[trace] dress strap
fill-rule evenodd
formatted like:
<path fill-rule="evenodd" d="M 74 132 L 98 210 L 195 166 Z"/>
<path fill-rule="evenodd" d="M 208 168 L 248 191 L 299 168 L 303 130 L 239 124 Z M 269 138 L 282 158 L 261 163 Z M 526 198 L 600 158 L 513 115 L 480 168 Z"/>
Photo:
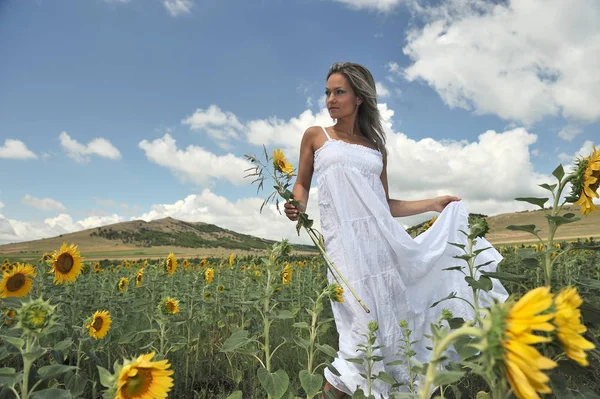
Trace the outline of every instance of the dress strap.
<path fill-rule="evenodd" d="M 327 137 L 328 140 L 332 140 L 331 139 L 325 128 L 322 126 L 321 126 L 324 132 Z"/>

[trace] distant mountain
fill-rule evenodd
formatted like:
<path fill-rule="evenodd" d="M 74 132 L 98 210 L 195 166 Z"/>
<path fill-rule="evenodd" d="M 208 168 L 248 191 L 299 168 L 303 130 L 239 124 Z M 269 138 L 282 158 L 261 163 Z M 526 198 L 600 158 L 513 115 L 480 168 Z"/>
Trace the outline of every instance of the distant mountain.
<path fill-rule="evenodd" d="M 44 253 L 59 249 L 63 242 L 78 244 L 81 253 L 89 260 L 111 258 L 150 258 L 165 257 L 170 251 L 181 257 L 226 256 L 233 252 L 240 254 L 262 254 L 274 241 L 239 233 L 211 224 L 199 222 L 193 223 L 170 218 L 171 217 L 147 222 L 139 220 L 119 223 L 90 229 L 46 239 L 4 245 L 0 245 L 0 256 L 28 260 L 39 258 Z M 507 225 L 520 225 L 533 224 L 542 229 L 540 235 L 545 238 L 547 230 L 547 222 L 542 210 L 507 213 L 486 218 L 490 229 L 486 237 L 492 244 L 497 245 L 535 241 L 535 237 L 525 232 L 506 230 Z M 555 236 L 556 240 L 571 240 L 579 238 L 600 237 L 600 210 L 577 222 L 561 226 Z M 302 253 L 318 253 L 312 245 L 294 245 L 295 250 Z M 580 217 L 579 207 L 566 206 L 563 213 L 571 212 Z"/>
<path fill-rule="evenodd" d="M 83 255 L 89 258 L 110 258 L 114 255 L 121 257 L 131 257 L 131 255 L 148 256 L 155 254 L 164 256 L 170 252 L 187 256 L 207 256 L 211 255 L 220 256 L 231 253 L 261 253 L 272 245 L 275 241 L 260 238 L 228 230 L 212 224 L 197 222 L 187 222 L 168 217 L 148 222 L 138 220 L 118 223 L 90 229 L 46 239 L 10 244 L 0 245 L 0 256 L 9 254 L 15 256 L 19 254 L 26 258 L 31 258 L 35 254 L 42 254 L 59 248 L 63 242 L 77 244 Z M 317 252 L 315 247 L 307 245 L 293 245 L 297 251 L 308 252 Z"/>

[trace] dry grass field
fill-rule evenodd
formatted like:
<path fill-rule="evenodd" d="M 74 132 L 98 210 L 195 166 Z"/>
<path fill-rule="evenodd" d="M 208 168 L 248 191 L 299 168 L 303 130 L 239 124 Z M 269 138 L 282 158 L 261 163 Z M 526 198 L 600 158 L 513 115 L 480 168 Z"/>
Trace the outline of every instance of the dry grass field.
<path fill-rule="evenodd" d="M 39 259 L 44 253 L 58 249 L 63 242 L 76 243 L 84 256 L 88 260 L 117 259 L 162 258 L 171 252 L 180 257 L 223 257 L 233 253 L 240 255 L 260 255 L 264 253 L 266 240 L 237 233 L 202 223 L 188 223 L 169 218 L 149 222 L 139 221 L 124 222 L 102 227 L 104 229 L 131 234 L 143 229 L 167 235 L 193 234 L 213 244 L 205 247 L 188 247 L 173 245 L 144 246 L 134 242 L 127 243 L 119 239 L 110 239 L 94 234 L 97 228 L 45 239 L 0 246 L 0 257 L 32 260 Z M 546 237 L 547 223 L 542 210 L 536 211 L 508 213 L 492 216 L 487 219 L 490 229 L 486 237 L 492 244 L 509 244 L 535 241 L 535 237 L 527 233 L 507 230 L 508 225 L 534 224 L 542 229 L 540 236 Z M 579 238 L 600 237 L 600 212 L 596 212 L 575 223 L 561 226 L 555 238 L 559 240 L 573 240 Z M 224 241 L 245 243 L 250 247 L 243 249 L 218 245 Z M 310 247 L 298 247 L 296 254 L 313 253 Z M 565 212 L 571 212 L 581 217 L 578 207 L 565 207 Z M 217 231 L 198 232 L 198 226 L 211 226 Z"/>

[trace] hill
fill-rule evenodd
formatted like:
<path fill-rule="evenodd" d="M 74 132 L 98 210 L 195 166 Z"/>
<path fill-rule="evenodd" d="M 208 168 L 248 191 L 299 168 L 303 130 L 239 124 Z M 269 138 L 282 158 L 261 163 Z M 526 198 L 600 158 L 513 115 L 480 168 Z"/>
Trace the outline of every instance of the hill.
<path fill-rule="evenodd" d="M 123 222 L 40 240 L 4 245 L 0 245 L 0 257 L 15 258 L 29 261 L 39 259 L 43 253 L 58 249 L 63 242 L 76 243 L 87 260 L 111 259 L 160 258 L 173 251 L 178 257 L 195 257 L 226 256 L 233 252 L 239 255 L 252 254 L 262 254 L 274 241 L 238 233 L 215 225 L 200 222 L 192 223 L 170 218 L 166 218 L 147 222 L 139 220 Z M 543 210 L 508 213 L 486 217 L 490 229 L 486 237 L 492 244 L 497 245 L 536 241 L 529 233 L 506 230 L 507 225 L 517 225 L 534 224 L 542 229 L 540 235 L 545 238 L 547 226 Z M 575 223 L 564 225 L 559 228 L 556 239 L 565 240 L 600 236 L 600 212 L 596 212 Z M 317 253 L 313 246 L 301 245 L 293 245 L 298 253 Z M 571 212 L 581 217 L 578 206 L 564 206 L 564 213 Z"/>
<path fill-rule="evenodd" d="M 177 256 L 190 257 L 227 256 L 233 252 L 239 255 L 250 254 L 261 254 L 275 242 L 225 229 L 215 225 L 201 222 L 186 222 L 168 217 L 148 222 L 138 220 L 113 224 L 45 239 L 4 245 L 0 245 L 0 256 L 26 260 L 39 259 L 43 253 L 58 249 L 63 242 L 77 244 L 83 256 L 89 260 L 109 258 L 113 259 L 130 258 L 153 258 L 164 257 L 170 252 L 174 252 Z M 315 253 L 316 249 L 312 246 L 294 245 L 295 251 Z"/>

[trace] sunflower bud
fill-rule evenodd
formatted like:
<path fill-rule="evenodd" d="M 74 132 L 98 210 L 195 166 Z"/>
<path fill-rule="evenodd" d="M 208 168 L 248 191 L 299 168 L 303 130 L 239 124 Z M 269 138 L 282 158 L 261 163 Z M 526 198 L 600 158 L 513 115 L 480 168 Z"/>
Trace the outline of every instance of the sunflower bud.
<path fill-rule="evenodd" d="M 17 309 L 17 328 L 21 328 L 26 335 L 40 335 L 46 331 L 55 324 L 55 315 L 54 311 L 57 306 L 50 305 L 50 303 L 39 298 L 34 300 L 24 301 L 19 309 Z"/>

